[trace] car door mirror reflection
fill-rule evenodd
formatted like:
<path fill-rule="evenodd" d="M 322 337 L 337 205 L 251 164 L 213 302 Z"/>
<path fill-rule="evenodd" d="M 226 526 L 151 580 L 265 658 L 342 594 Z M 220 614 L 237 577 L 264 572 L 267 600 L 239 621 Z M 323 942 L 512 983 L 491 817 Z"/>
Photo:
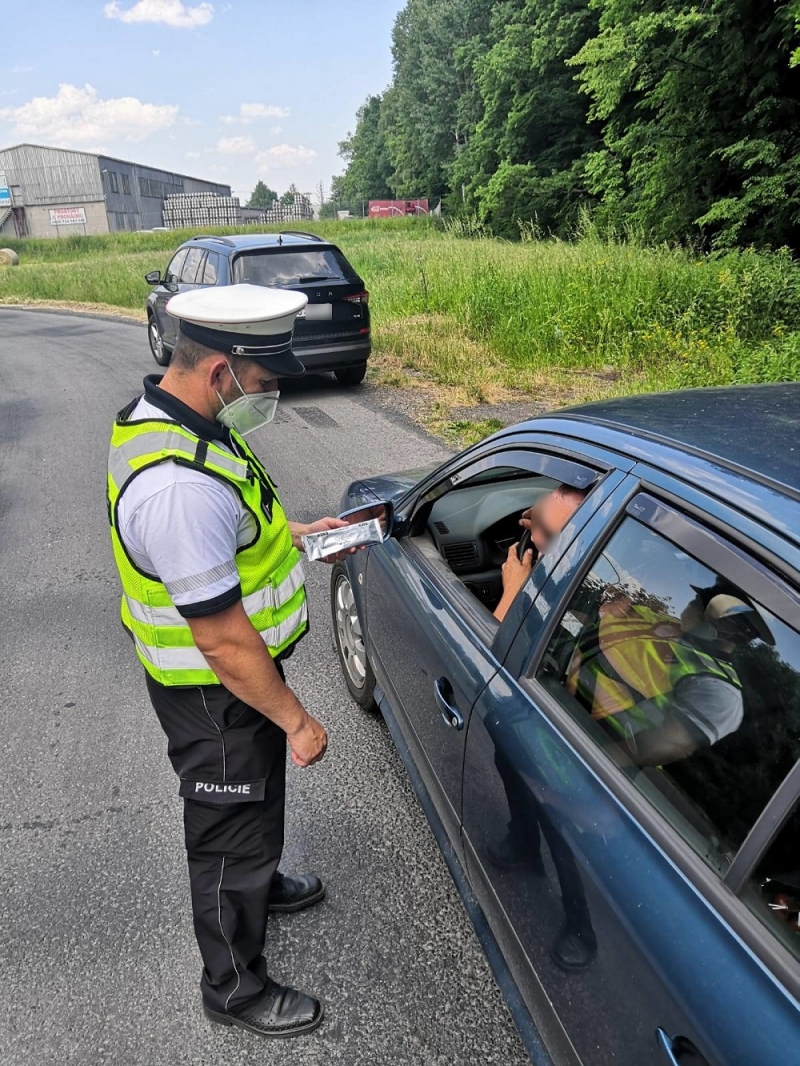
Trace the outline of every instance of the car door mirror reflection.
<path fill-rule="evenodd" d="M 378 519 L 384 539 L 392 536 L 394 525 L 394 510 L 391 502 L 376 502 L 375 504 L 363 505 L 343 512 L 338 517 L 351 525 Z"/>

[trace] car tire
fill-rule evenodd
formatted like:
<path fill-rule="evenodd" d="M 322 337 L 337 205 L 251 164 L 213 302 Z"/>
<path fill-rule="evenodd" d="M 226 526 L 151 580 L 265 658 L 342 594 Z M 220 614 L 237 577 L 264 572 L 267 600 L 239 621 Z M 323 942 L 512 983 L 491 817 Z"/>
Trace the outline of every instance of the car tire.
<path fill-rule="evenodd" d="M 156 320 L 151 314 L 148 318 L 148 339 L 152 355 L 158 365 L 163 366 L 168 366 L 171 360 L 172 352 L 165 346 Z"/>
<path fill-rule="evenodd" d="M 343 385 L 352 386 L 360 384 L 364 379 L 367 369 L 367 364 L 363 363 L 357 365 L 333 370 L 338 382 Z"/>
<path fill-rule="evenodd" d="M 363 710 L 374 713 L 378 709 L 374 697 L 376 681 L 367 657 L 349 575 L 344 565 L 337 563 L 333 568 L 331 579 L 331 606 L 335 644 L 346 685 L 353 699 Z"/>

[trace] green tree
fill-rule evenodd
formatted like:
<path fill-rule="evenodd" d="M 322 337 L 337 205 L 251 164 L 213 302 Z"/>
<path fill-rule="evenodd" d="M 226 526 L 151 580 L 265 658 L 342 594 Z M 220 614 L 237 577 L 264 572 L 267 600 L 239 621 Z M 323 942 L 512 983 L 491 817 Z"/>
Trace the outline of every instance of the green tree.
<path fill-rule="evenodd" d="M 381 124 L 382 96 L 370 96 L 357 112 L 355 132 L 349 134 L 339 145 L 339 154 L 347 165 L 346 172 L 332 183 L 331 198 L 349 202 L 360 200 L 390 198 L 392 194 L 390 183 L 392 171 L 385 139 Z"/>
<path fill-rule="evenodd" d="M 278 200 L 278 194 L 267 186 L 263 181 L 259 180 L 256 185 L 252 193 L 246 206 L 258 208 L 270 208 L 274 202 Z"/>
<path fill-rule="evenodd" d="M 295 196 L 299 193 L 299 191 L 293 182 L 286 191 L 280 197 L 280 203 L 284 205 L 293 205 Z"/>
<path fill-rule="evenodd" d="M 598 17 L 585 0 L 507 0 L 494 8 L 490 49 L 473 61 L 482 114 L 470 143 L 453 166 L 454 195 L 449 206 L 454 207 L 462 194 L 468 211 L 477 211 L 499 234 L 517 236 L 519 220 L 535 220 L 542 230 L 567 233 L 575 223 L 579 208 L 590 200 L 584 177 L 584 161 L 589 152 L 600 147 L 600 125 L 587 121 L 588 103 L 576 83 L 575 73 L 565 64 L 597 30 Z"/>
<path fill-rule="evenodd" d="M 398 196 L 441 196 L 450 190 L 450 168 L 459 152 L 468 142 L 477 119 L 473 65 L 490 27 L 492 0 L 409 0 L 398 15 L 393 30 L 394 77 L 392 85 L 383 96 L 382 125 L 393 173 L 391 185 Z"/>
<path fill-rule="evenodd" d="M 742 243 L 797 245 L 800 234 L 800 71 L 790 66 L 796 31 L 790 7 L 775 0 L 708 0 L 700 6 L 683 0 L 595 0 L 600 11 L 599 33 L 585 44 L 574 60 L 583 86 L 591 101 L 590 117 L 603 125 L 603 146 L 587 160 L 587 182 L 602 202 L 602 214 L 610 223 L 631 223 L 655 239 L 680 239 L 693 235 L 723 245 Z"/>

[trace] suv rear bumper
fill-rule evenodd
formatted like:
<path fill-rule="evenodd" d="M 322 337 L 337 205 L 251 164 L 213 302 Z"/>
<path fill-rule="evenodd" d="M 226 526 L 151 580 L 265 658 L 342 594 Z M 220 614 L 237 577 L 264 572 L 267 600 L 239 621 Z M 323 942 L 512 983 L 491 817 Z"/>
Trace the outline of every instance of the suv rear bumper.
<path fill-rule="evenodd" d="M 363 340 L 354 340 L 336 344 L 314 345 L 307 345 L 296 344 L 293 348 L 293 353 L 303 364 L 309 372 L 337 369 L 361 364 L 366 362 L 371 352 L 371 339 L 367 338 Z"/>

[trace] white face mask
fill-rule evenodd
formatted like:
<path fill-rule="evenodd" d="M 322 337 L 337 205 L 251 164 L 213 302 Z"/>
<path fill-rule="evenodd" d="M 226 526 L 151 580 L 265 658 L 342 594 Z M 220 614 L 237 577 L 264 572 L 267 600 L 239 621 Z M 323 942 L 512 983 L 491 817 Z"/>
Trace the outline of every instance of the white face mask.
<path fill-rule="evenodd" d="M 216 416 L 216 420 L 226 427 L 236 430 L 240 435 L 244 436 L 273 421 L 280 393 L 278 389 L 270 392 L 245 393 L 229 364 L 228 369 L 242 395 L 231 403 L 226 403 L 218 391 L 217 395 L 224 407 Z"/>

